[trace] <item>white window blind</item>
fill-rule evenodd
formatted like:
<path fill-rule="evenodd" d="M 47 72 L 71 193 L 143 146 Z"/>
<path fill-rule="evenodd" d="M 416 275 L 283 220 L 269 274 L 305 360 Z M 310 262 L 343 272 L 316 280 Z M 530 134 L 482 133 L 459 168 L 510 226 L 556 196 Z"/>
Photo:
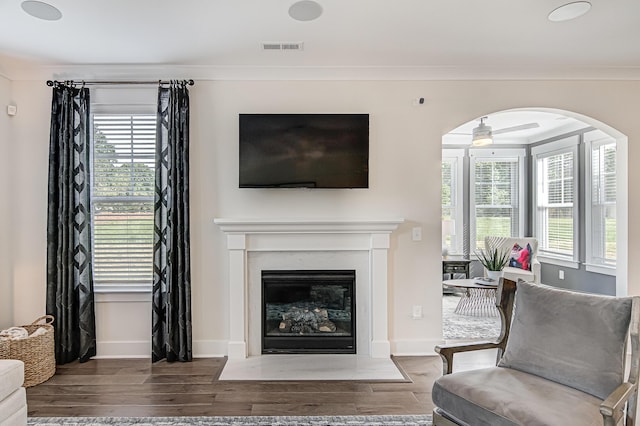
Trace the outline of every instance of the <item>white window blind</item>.
<path fill-rule="evenodd" d="M 577 226 L 577 182 L 576 178 L 577 144 L 577 137 L 568 140 L 568 147 L 552 150 L 559 145 L 551 145 L 544 152 L 545 146 L 535 153 L 537 186 L 536 195 L 536 232 L 539 244 L 539 251 L 545 256 L 575 261 L 577 253 L 577 239 L 575 238 Z M 561 142 L 559 146 L 567 145 L 566 143 Z"/>
<path fill-rule="evenodd" d="M 464 150 L 458 149 L 447 149 L 443 150 L 442 165 L 442 248 L 446 248 L 449 254 L 459 255 L 463 254 L 463 167 Z"/>
<path fill-rule="evenodd" d="M 590 208 L 589 215 L 590 230 L 587 248 L 587 263 L 594 265 L 615 267 L 616 263 L 616 175 L 616 141 L 608 136 L 605 140 L 595 141 L 590 144 L 591 169 L 590 190 Z"/>
<path fill-rule="evenodd" d="M 92 208 L 94 281 L 97 288 L 147 288 L 152 285 L 153 263 L 153 214 L 155 167 L 154 163 L 156 116 L 137 114 L 131 115 L 93 114 Z"/>
<path fill-rule="evenodd" d="M 522 157 L 496 155 L 497 149 L 492 156 L 483 156 L 482 152 L 472 155 L 471 180 L 471 200 L 472 204 L 471 215 L 472 220 L 471 239 L 471 250 L 484 249 L 484 241 L 486 236 L 502 236 L 507 237 L 520 235 L 522 223 L 521 215 L 523 211 L 520 197 L 522 174 Z"/>
<path fill-rule="evenodd" d="M 457 162 L 455 158 L 442 159 L 442 243 L 443 249 L 446 248 L 448 252 L 453 254 L 456 250 L 455 233 L 454 227 L 456 216 L 456 205 L 458 201 L 456 198 L 456 187 L 458 182 L 456 182 L 456 174 Z"/>

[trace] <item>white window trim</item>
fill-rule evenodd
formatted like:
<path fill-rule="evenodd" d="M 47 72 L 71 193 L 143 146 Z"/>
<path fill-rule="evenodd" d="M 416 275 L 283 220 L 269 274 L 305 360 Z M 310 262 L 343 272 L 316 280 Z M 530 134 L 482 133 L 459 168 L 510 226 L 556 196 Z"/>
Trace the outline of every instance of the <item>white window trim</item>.
<path fill-rule="evenodd" d="M 594 146 L 604 143 L 602 139 L 606 139 L 607 143 L 614 142 L 617 146 L 617 141 L 613 138 L 600 131 L 592 131 L 584 134 L 583 139 L 585 146 L 585 207 L 585 220 L 586 226 L 590 226 L 592 219 L 592 190 L 591 186 L 593 181 L 592 158 L 592 150 Z M 585 267 L 586 271 L 613 276 L 617 275 L 617 267 L 614 265 L 608 265 L 593 261 L 592 232 L 585 232 L 586 241 L 585 254 Z M 617 155 L 616 149 L 616 162 L 618 162 Z"/>
<path fill-rule="evenodd" d="M 97 289 L 94 289 L 96 303 L 121 303 L 125 302 L 136 303 L 152 303 L 151 294 L 151 289 L 147 289 L 143 291 L 125 291 L 121 289 L 116 289 L 112 291 L 101 291 Z"/>
<path fill-rule="evenodd" d="M 92 102 L 90 106 L 91 120 L 90 125 L 93 130 L 93 115 L 98 114 L 126 114 L 135 115 L 139 114 L 150 115 L 155 115 L 157 107 L 155 103 L 158 89 L 152 88 L 139 88 L 135 90 L 129 89 L 109 88 L 107 89 L 96 89 L 92 95 Z M 136 302 L 149 301 L 149 296 L 152 291 L 153 283 L 146 285 L 126 285 L 128 286 L 106 284 L 94 285 L 94 293 L 96 293 L 96 302 Z M 91 153 L 91 162 L 93 165 L 93 157 Z"/>
<path fill-rule="evenodd" d="M 613 276 L 616 276 L 617 272 L 617 267 L 612 266 L 608 266 L 600 264 L 596 264 L 584 263 L 586 271 L 596 273 Z"/>
<path fill-rule="evenodd" d="M 513 235 L 516 237 L 524 235 L 524 227 L 526 208 L 525 183 L 525 169 L 524 165 L 527 152 L 523 149 L 506 148 L 504 149 L 492 147 L 490 148 L 475 148 L 469 149 L 470 164 L 469 165 L 469 214 L 470 227 L 469 238 L 470 250 L 474 252 L 476 233 L 475 202 L 475 161 L 488 159 L 517 160 L 518 164 L 518 178 L 519 182 L 518 187 L 518 235 Z"/>
<path fill-rule="evenodd" d="M 540 251 L 537 257 L 540 262 L 544 264 L 550 264 L 564 267 L 574 269 L 579 269 L 580 265 L 578 261 L 571 260 L 570 258 L 564 258 L 557 256 L 550 256 L 547 254 L 541 254 Z"/>
<path fill-rule="evenodd" d="M 456 161 L 455 177 L 456 181 L 455 190 L 455 194 L 451 194 L 453 199 L 454 195 L 456 201 L 454 211 L 455 222 L 454 226 L 455 234 L 453 237 L 454 244 L 452 245 L 450 254 L 455 256 L 463 254 L 464 224 L 463 216 L 464 210 L 464 201 L 463 197 L 464 193 L 464 163 L 465 149 L 442 149 L 442 160 L 452 159 Z"/>
<path fill-rule="evenodd" d="M 542 262 L 579 269 L 579 238 L 580 232 L 579 212 L 578 171 L 579 164 L 578 149 L 580 141 L 580 135 L 574 135 L 559 140 L 536 146 L 531 149 L 532 164 L 532 181 L 534 184 L 530 187 L 535 188 L 532 195 L 532 201 L 534 214 L 532 224 L 533 233 L 539 242 L 538 259 Z M 540 248 L 540 231 L 538 228 L 538 214 L 537 210 L 538 204 L 538 160 L 550 156 L 560 154 L 566 152 L 572 152 L 574 156 L 574 165 L 576 169 L 574 172 L 573 193 L 574 197 L 573 202 L 573 233 L 574 237 L 573 246 L 573 252 L 572 256 L 564 256 L 552 253 L 546 252 Z"/>

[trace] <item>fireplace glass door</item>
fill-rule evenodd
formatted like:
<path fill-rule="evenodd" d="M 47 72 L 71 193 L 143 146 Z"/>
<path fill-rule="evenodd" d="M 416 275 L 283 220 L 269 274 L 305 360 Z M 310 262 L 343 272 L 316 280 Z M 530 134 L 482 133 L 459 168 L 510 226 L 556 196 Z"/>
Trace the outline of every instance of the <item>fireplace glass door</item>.
<path fill-rule="evenodd" d="M 356 353 L 355 336 L 355 270 L 313 271 L 262 271 L 262 353 Z"/>

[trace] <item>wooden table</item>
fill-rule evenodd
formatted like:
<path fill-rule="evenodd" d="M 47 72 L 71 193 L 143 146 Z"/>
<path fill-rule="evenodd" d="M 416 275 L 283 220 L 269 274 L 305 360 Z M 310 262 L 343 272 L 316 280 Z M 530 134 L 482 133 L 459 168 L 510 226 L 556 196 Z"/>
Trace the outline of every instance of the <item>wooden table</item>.
<path fill-rule="evenodd" d="M 497 285 L 483 284 L 478 284 L 475 279 L 454 279 L 443 281 L 443 285 L 451 287 L 465 289 L 465 291 L 460 300 L 454 312 L 461 315 L 476 316 L 498 316 L 499 314 L 496 304 L 496 295 Z"/>

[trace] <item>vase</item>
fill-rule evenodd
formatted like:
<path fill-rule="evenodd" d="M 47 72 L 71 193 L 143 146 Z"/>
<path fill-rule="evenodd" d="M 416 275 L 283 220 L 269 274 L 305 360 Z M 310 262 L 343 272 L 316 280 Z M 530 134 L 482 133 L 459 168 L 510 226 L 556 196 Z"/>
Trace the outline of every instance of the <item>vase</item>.
<path fill-rule="evenodd" d="M 504 272 L 503 270 L 497 271 L 491 271 L 487 270 L 487 277 L 491 279 L 497 283 L 501 277 L 502 277 Z"/>

